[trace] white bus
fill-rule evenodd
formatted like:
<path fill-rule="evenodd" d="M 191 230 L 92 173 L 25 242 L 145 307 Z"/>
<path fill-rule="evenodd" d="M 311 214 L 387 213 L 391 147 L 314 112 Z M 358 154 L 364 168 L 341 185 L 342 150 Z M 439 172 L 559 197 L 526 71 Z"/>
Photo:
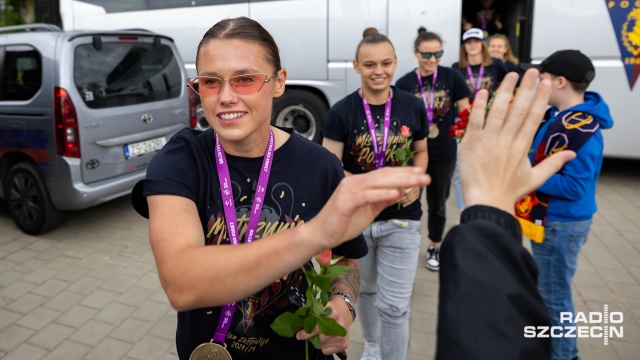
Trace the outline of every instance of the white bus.
<path fill-rule="evenodd" d="M 419 25 L 442 35 L 445 54 L 440 64 L 447 66 L 458 60 L 463 10 L 474 0 L 60 0 L 61 15 L 64 29 L 145 29 L 173 37 L 191 77 L 195 74 L 195 59 L 197 46 L 206 30 L 219 20 L 230 17 L 247 16 L 260 22 L 274 37 L 280 48 L 282 63 L 289 73 L 285 95 L 275 105 L 274 124 L 291 127 L 311 140 L 319 141 L 323 121 L 330 106 L 360 86 L 359 78 L 352 68 L 355 49 L 365 28 L 371 26 L 388 35 L 396 48 L 399 62 L 397 78 L 415 67 L 416 61 L 412 54 L 414 41 Z M 633 109 L 632 102 L 640 103 L 640 86 L 633 87 L 638 71 L 628 73 L 630 61 L 640 61 L 640 32 L 640 0 L 496 0 L 503 12 L 503 21 L 515 52 L 523 62 L 537 63 L 558 49 L 579 49 L 593 59 L 597 75 L 590 89 L 600 92 L 611 108 L 615 123 L 614 128 L 605 132 L 605 156 L 640 159 L 640 118 Z M 625 19 L 609 16 L 616 11 L 629 15 Z"/>

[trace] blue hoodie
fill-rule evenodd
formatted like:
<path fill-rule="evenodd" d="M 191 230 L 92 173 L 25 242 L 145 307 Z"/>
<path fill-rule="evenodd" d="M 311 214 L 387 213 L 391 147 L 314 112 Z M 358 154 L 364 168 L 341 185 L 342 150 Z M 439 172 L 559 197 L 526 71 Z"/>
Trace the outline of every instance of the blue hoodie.
<path fill-rule="evenodd" d="M 575 159 L 567 163 L 564 167 L 545 182 L 537 191 L 551 195 L 547 216 L 547 221 L 572 222 L 590 220 L 597 210 L 596 197 L 596 184 L 600 173 L 603 156 L 603 139 L 601 129 L 610 129 L 613 125 L 613 120 L 609 112 L 609 108 L 600 95 L 594 92 L 586 92 L 584 96 L 585 102 L 558 113 L 558 108 L 550 108 L 551 114 L 556 114 L 554 118 L 544 123 L 538 131 L 534 139 L 529 157 L 532 164 L 535 152 L 543 138 L 550 123 L 561 120 L 562 115 L 569 111 L 580 111 L 590 115 L 599 122 L 600 127 L 578 151 Z"/>

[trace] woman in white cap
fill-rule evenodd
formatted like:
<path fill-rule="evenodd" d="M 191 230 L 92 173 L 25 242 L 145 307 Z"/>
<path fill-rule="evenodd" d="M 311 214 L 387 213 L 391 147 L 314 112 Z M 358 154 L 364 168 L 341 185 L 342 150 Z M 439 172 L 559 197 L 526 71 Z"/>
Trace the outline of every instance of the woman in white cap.
<path fill-rule="evenodd" d="M 452 68 L 456 69 L 461 72 L 471 91 L 471 101 L 480 89 L 488 89 L 490 96 L 496 90 L 507 72 L 502 62 L 498 59 L 492 58 L 489 53 L 487 45 L 483 40 L 485 35 L 482 30 L 477 28 L 472 28 L 464 32 L 459 57 L 459 61 L 453 64 Z"/>

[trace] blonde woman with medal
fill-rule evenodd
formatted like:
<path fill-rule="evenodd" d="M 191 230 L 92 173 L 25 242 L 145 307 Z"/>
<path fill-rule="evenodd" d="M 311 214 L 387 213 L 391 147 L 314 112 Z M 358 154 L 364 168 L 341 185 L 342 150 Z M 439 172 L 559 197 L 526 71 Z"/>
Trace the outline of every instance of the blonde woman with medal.
<path fill-rule="evenodd" d="M 329 111 L 323 129 L 323 145 L 341 160 L 347 178 L 367 174 L 403 165 L 394 155 L 397 149 L 406 146 L 406 140 L 411 140 L 410 150 L 416 152 L 409 163 L 426 171 L 428 125 L 426 121 L 426 110 L 420 99 L 391 86 L 397 64 L 395 50 L 389 39 L 372 28 L 364 30 L 363 38 L 357 48 L 353 66 L 361 78 L 361 88 L 338 102 Z M 362 360 L 388 359 L 405 359 L 409 335 L 408 321 L 410 302 L 419 254 L 421 206 L 419 199 L 421 187 L 407 187 L 405 193 L 398 203 L 386 208 L 363 233 L 370 253 L 358 260 L 361 272 L 358 311 L 365 341 Z"/>
<path fill-rule="evenodd" d="M 435 33 L 427 31 L 424 27 L 420 27 L 414 43 L 414 54 L 418 61 L 418 68 L 406 74 L 396 82 L 396 88 L 407 91 L 423 101 L 427 114 L 427 121 L 429 125 L 428 147 L 429 163 L 426 171 L 431 176 L 431 184 L 426 188 L 428 236 L 431 242 L 427 250 L 426 267 L 431 270 L 435 271 L 439 270 L 440 262 L 439 250 L 443 237 L 446 221 L 446 202 L 449 196 L 453 172 L 455 167 L 457 152 L 457 145 L 454 139 L 449 136 L 449 129 L 454 123 L 458 109 L 468 108 L 470 92 L 460 73 L 450 68 L 439 66 L 440 60 L 444 53 L 442 39 Z"/>
<path fill-rule="evenodd" d="M 220 21 L 207 32 L 198 46 L 196 62 L 197 77 L 188 79 L 188 86 L 200 95 L 205 115 L 212 128 L 205 131 L 183 129 L 170 139 L 149 165 L 146 179 L 136 185 L 132 194 L 134 208 L 149 219 L 149 236 L 161 283 L 172 305 L 178 312 L 176 341 L 179 360 L 304 359 L 306 340 L 319 333 L 317 326 L 309 335 L 303 330 L 291 338 L 279 336 L 269 328 L 276 316 L 300 307 L 307 285 L 300 266 L 309 266 L 312 257 L 330 248 L 335 256 L 345 256 L 338 262 L 349 268 L 349 272 L 332 280 L 331 317 L 348 330 L 355 317 L 355 306 L 359 291 L 359 271 L 356 259 L 367 254 L 366 243 L 360 234 L 380 211 L 405 197 L 405 189 L 427 185 L 429 177 L 418 168 L 389 168 L 345 179 L 340 162 L 328 151 L 286 129 L 270 126 L 273 99 L 283 95 L 287 72 L 281 65 L 277 46 L 269 33 L 254 20 L 243 17 Z M 348 346 L 348 337 L 319 335 L 321 349 L 309 348 L 309 359 L 330 359 Z"/>

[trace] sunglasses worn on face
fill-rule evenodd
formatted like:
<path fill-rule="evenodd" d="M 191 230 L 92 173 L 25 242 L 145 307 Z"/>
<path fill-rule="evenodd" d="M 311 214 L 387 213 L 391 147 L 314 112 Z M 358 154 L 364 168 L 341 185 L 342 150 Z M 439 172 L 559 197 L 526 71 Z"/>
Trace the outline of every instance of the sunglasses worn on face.
<path fill-rule="evenodd" d="M 433 56 L 435 56 L 436 59 L 440 59 L 443 55 L 444 51 L 442 50 L 435 52 L 418 52 L 420 53 L 422 58 L 425 59 L 429 59 Z"/>
<path fill-rule="evenodd" d="M 219 94 L 224 82 L 228 81 L 229 83 L 236 93 L 241 95 L 255 93 L 260 91 L 264 84 L 270 82 L 273 78 L 277 76 L 278 72 L 275 72 L 269 79 L 267 75 L 262 73 L 238 75 L 231 77 L 227 80 L 217 77 L 201 76 L 187 79 L 187 85 L 200 96 L 209 96 Z"/>

